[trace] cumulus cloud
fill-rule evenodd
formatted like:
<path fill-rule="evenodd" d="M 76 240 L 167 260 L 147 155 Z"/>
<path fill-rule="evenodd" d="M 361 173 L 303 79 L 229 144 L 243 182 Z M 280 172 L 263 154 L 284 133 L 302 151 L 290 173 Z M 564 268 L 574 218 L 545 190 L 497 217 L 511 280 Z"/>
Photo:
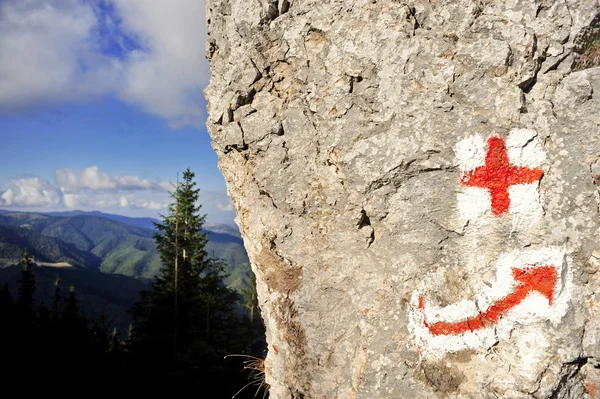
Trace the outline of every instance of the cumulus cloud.
<path fill-rule="evenodd" d="M 235 209 L 234 205 L 230 198 L 227 197 L 227 199 L 222 201 L 218 201 L 217 200 L 216 205 L 221 211 L 230 212 L 234 211 Z"/>
<path fill-rule="evenodd" d="M 96 166 L 92 166 L 79 171 L 74 171 L 68 168 L 57 170 L 55 174 L 55 185 L 38 177 L 28 177 L 10 182 L 6 190 L 0 192 L 0 205 L 7 207 L 35 207 L 44 208 L 99 209 L 106 208 L 143 209 L 156 210 L 165 208 L 168 203 L 169 193 L 163 188 L 165 181 L 154 182 L 131 175 L 124 176 L 110 175 L 102 171 Z"/>
<path fill-rule="evenodd" d="M 0 52 L 2 59 L 0 66 L 0 108 L 9 110 L 27 107 L 44 102 L 57 102 L 74 100 L 85 94 L 100 94 L 117 87 L 118 74 L 109 58 L 94 50 L 93 30 L 96 24 L 96 17 L 91 7 L 75 0 L 50 1 L 24 0 L 9 0 L 0 2 Z M 102 78 L 102 84 L 98 84 L 98 77 Z"/>
<path fill-rule="evenodd" d="M 164 191 L 163 186 L 165 182 L 152 182 L 146 179 L 141 179 L 136 176 L 111 176 L 104 172 L 100 171 L 97 166 L 91 166 L 79 172 L 74 171 L 69 168 L 60 169 L 55 172 L 56 183 L 64 190 L 77 190 L 81 189 L 98 190 L 122 190 L 126 191 L 147 190 L 151 190 Z"/>
<path fill-rule="evenodd" d="M 204 1 L 194 0 L 165 1 L 161 0 L 114 0 L 116 10 L 121 19 L 121 26 L 123 30 L 137 39 L 144 49 L 132 51 L 126 60 L 125 85 L 119 94 L 128 101 L 139 104 L 148 111 L 169 120 L 176 125 L 188 124 L 197 125 L 203 124 L 202 91 L 208 80 L 209 69 L 204 54 L 206 31 Z"/>
<path fill-rule="evenodd" d="M 27 210 L 62 210 L 66 209 L 95 210 L 128 214 L 132 216 L 150 216 L 155 217 L 160 213 L 164 213 L 173 199 L 169 193 L 174 191 L 174 184 L 166 181 L 152 181 L 131 175 L 121 176 L 108 174 L 93 165 L 78 172 L 68 168 L 56 171 L 54 184 L 37 176 L 29 176 L 10 182 L 0 190 L 0 207 Z M 207 214 L 207 220 L 216 223 L 232 223 L 235 216 L 235 210 L 233 204 L 225 192 L 201 190 L 198 195 L 202 214 Z"/>
<path fill-rule="evenodd" d="M 37 177 L 33 178 L 27 178 L 13 181 L 10 188 L 5 191 L 0 198 L 0 204 L 9 207 L 48 207 L 57 206 L 63 203 L 63 196 L 61 190 L 52 185 L 47 181 Z"/>
<path fill-rule="evenodd" d="M 0 110 L 26 109 L 42 104 L 74 101 L 86 97 L 111 93 L 128 102 L 136 104 L 146 111 L 166 119 L 173 125 L 203 125 L 202 90 L 208 80 L 208 64 L 204 57 L 204 45 L 206 34 L 204 1 L 200 0 L 107 0 L 99 2 L 84 2 L 77 0 L 5 0 L 0 3 L 0 54 L 2 58 L 0 65 Z"/>

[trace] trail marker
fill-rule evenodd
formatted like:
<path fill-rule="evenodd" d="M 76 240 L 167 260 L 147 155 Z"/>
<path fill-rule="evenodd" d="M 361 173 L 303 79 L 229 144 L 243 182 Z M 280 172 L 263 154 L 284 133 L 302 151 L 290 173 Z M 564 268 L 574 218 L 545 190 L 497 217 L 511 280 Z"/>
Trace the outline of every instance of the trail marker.
<path fill-rule="evenodd" d="M 429 302 L 427 292 L 414 292 L 410 316 L 410 326 L 416 337 L 420 351 L 429 353 L 436 352 L 441 353 L 475 347 L 490 346 L 500 337 L 506 335 L 520 324 L 536 323 L 541 319 L 557 324 L 566 312 L 572 291 L 572 275 L 569 264 L 569 260 L 563 248 L 552 247 L 538 250 L 515 251 L 501 254 L 496 265 L 496 280 L 491 287 L 476 295 L 471 299 L 464 299 L 444 307 L 438 307 Z"/>

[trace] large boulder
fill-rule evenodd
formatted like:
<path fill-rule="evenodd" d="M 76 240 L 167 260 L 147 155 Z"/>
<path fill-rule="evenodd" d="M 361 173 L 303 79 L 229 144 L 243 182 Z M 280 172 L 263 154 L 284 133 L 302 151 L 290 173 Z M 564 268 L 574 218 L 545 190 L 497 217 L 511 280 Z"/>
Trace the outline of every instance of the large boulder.
<path fill-rule="evenodd" d="M 400 2 L 392 0 L 207 0 L 208 36 L 207 55 L 211 63 L 211 81 L 205 92 L 208 102 L 208 127 L 257 279 L 259 300 L 267 331 L 266 379 L 272 398 L 563 398 L 600 397 L 600 292 L 599 199 L 600 159 L 600 70 L 586 52 L 599 38 L 600 2 L 588 0 L 453 0 Z"/>

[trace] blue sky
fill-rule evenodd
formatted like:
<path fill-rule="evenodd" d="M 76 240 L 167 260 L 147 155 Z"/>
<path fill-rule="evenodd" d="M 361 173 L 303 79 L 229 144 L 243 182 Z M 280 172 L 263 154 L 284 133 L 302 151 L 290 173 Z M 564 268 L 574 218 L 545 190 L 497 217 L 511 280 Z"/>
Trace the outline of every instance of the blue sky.
<path fill-rule="evenodd" d="M 0 104 L 0 209 L 49 211 L 77 209 L 102 211 L 134 216 L 158 216 L 170 201 L 167 190 L 180 172 L 189 167 L 196 172 L 196 180 L 201 190 L 201 204 L 209 222 L 232 223 L 234 215 L 232 203 L 226 196 L 225 185 L 217 166 L 217 158 L 210 146 L 210 138 L 205 128 L 206 103 L 201 92 L 209 80 L 209 68 L 204 56 L 205 28 L 204 1 L 192 0 L 3 0 L 0 4 Z"/>

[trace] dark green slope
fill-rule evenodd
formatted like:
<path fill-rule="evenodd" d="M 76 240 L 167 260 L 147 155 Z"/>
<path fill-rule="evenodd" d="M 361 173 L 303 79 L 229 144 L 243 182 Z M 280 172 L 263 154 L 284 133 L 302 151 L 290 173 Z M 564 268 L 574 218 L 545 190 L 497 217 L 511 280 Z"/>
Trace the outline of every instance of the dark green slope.
<path fill-rule="evenodd" d="M 67 267 L 42 267 L 35 265 L 32 270 L 36 280 L 36 300 L 39 304 L 42 300 L 46 305 L 50 306 L 54 291 L 56 278 L 60 277 L 63 296 L 67 296 L 70 285 L 75 286 L 76 294 L 87 317 L 93 317 L 103 311 L 108 314 L 112 323 L 121 331 L 121 337 L 125 338 L 130 320 L 127 311 L 133 302 L 139 299 L 139 291 L 151 288 L 148 280 L 142 280 L 124 276 L 106 274 L 99 271 L 87 268 Z M 0 282 L 6 282 L 14 298 L 17 297 L 18 280 L 21 276 L 21 266 L 14 265 L 8 267 L 0 268 Z"/>
<path fill-rule="evenodd" d="M 160 260 L 156 251 L 153 237 L 153 231 L 95 215 L 51 216 L 32 213 L 6 213 L 0 215 L 0 224 L 15 226 L 23 226 L 20 228 L 69 244 L 75 249 L 88 253 L 88 258 L 94 260 L 90 265 L 107 273 L 149 278 L 153 277 L 160 268 Z M 43 255 L 44 249 L 37 251 L 38 255 Z M 17 260 L 20 255 L 11 257 Z"/>
<path fill-rule="evenodd" d="M 0 225 L 0 259 L 14 260 L 20 258 L 24 248 L 27 248 L 31 256 L 38 262 L 49 262 L 54 263 L 61 262 L 65 262 L 75 266 L 95 268 L 99 268 L 101 263 L 101 259 L 91 253 L 77 249 L 76 247 L 57 238 L 45 236 L 32 230 L 27 228 L 4 225 Z"/>

